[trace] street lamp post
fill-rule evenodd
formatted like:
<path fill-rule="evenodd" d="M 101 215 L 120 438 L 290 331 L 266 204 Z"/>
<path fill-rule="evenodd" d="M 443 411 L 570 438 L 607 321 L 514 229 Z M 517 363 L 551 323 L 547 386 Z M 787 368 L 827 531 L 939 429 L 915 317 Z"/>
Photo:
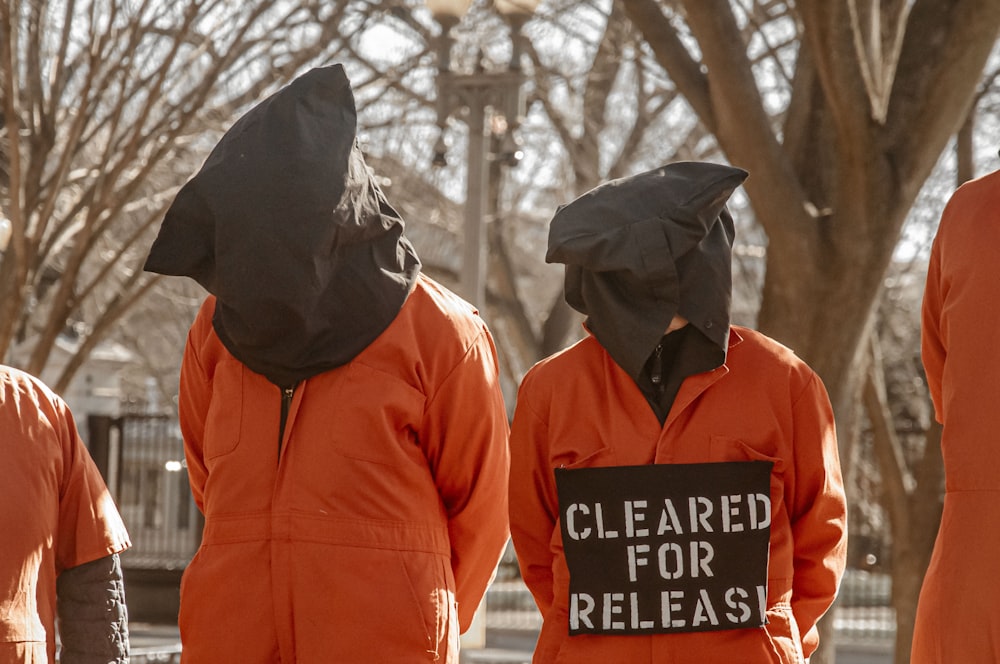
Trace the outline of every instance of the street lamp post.
<path fill-rule="evenodd" d="M 460 73 L 453 70 L 451 61 L 452 29 L 469 8 L 472 0 L 427 0 L 428 7 L 441 27 L 441 34 L 438 44 L 437 104 L 438 124 L 441 130 L 435 149 L 434 164 L 444 164 L 446 147 L 443 134 L 448 119 L 457 110 L 465 110 L 464 121 L 468 129 L 466 196 L 463 229 L 463 256 L 460 275 L 460 290 L 464 298 L 482 309 L 485 305 L 485 246 L 483 224 L 486 213 L 486 195 L 488 183 L 489 138 L 497 127 L 503 134 L 503 143 L 513 153 L 517 146 L 513 135 L 524 113 L 524 76 L 520 66 L 522 26 L 534 11 L 539 0 L 494 0 L 494 6 L 511 27 L 512 57 L 507 69 L 502 71 L 484 71 L 479 61 L 473 73 Z"/>

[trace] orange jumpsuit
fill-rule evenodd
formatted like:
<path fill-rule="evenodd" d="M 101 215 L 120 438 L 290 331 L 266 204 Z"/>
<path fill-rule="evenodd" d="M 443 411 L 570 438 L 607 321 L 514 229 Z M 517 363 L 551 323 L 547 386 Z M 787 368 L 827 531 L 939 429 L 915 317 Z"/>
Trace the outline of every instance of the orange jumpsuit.
<path fill-rule="evenodd" d="M 468 305 L 421 275 L 393 323 L 350 363 L 303 380 L 290 396 L 283 438 L 278 441 L 283 392 L 262 376 L 249 370 L 225 349 L 212 326 L 215 298 L 208 297 L 191 329 L 181 371 L 180 416 L 193 495 L 206 518 L 203 543 L 185 573 L 181 590 L 180 626 L 185 662 L 297 663 L 458 662 L 458 630 L 467 628 L 492 576 L 508 537 L 506 501 L 508 423 L 499 384 L 495 350 L 489 331 Z"/>
<path fill-rule="evenodd" d="M 960 186 L 944 210 L 931 253 L 922 312 L 922 357 L 937 419 L 943 424 L 942 447 L 946 477 L 946 491 L 940 528 L 919 600 L 911 660 L 916 664 L 943 662 L 969 664 L 1000 661 L 1000 610 L 996 605 L 997 557 L 1000 550 L 1000 474 L 997 470 L 1000 390 L 1000 356 L 996 351 L 995 334 L 1000 322 L 996 299 L 1000 237 L 1000 170 Z"/>
<path fill-rule="evenodd" d="M 536 664 L 610 662 L 682 664 L 801 663 L 817 646 L 816 622 L 832 603 L 844 568 L 846 548 L 846 511 L 832 412 L 820 378 L 789 350 L 754 331 L 733 327 L 725 365 L 684 379 L 663 427 L 636 384 L 592 336 L 536 365 L 522 381 L 512 427 L 510 497 L 511 531 L 522 574 L 543 615 L 543 625 L 534 658 Z M 553 469 L 756 460 L 774 462 L 770 491 L 772 516 L 768 570 L 766 627 L 679 634 L 635 635 L 568 635 L 569 574 L 563 550 Z"/>
<path fill-rule="evenodd" d="M 71 412 L 60 398 L 26 373 L 0 366 L 0 466 L 4 473 L 0 491 L 0 664 L 54 662 L 56 650 L 56 579 L 62 571 L 126 550 L 131 542 L 106 485 L 77 431 Z"/>

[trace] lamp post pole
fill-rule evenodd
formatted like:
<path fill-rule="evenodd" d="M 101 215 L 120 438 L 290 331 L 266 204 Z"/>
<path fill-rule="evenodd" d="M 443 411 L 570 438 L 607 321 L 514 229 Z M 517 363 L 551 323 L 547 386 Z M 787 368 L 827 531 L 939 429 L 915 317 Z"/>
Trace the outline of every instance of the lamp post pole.
<path fill-rule="evenodd" d="M 467 180 L 463 227 L 463 246 L 459 289 L 461 295 L 480 310 L 486 309 L 486 240 L 484 231 L 487 193 L 489 189 L 489 160 L 498 157 L 514 164 L 519 158 L 514 133 L 524 113 L 523 75 L 520 65 L 522 46 L 521 29 L 540 0 L 493 0 L 495 8 L 503 15 L 511 29 L 512 57 L 506 71 L 483 71 L 480 56 L 472 74 L 453 72 L 450 53 L 452 45 L 451 31 L 468 9 L 473 0 L 426 0 L 429 8 L 442 29 L 437 45 L 437 113 L 440 132 L 435 148 L 434 165 L 445 164 L 446 145 L 443 135 L 448 119 L 454 111 L 465 110 L 464 121 L 468 130 L 466 173 Z M 485 595 L 470 627 L 462 637 L 462 648 L 484 648 L 486 643 L 485 609 L 486 601 Z M 490 153 L 491 137 L 498 127 L 502 128 L 504 141 L 498 156 Z"/>
<path fill-rule="evenodd" d="M 488 187 L 486 162 L 488 139 L 485 129 L 486 106 L 482 98 L 482 91 L 470 87 L 468 91 L 471 97 L 478 98 L 468 105 L 469 113 L 466 121 L 468 126 L 467 177 L 465 212 L 463 228 L 463 258 L 460 277 L 460 287 L 464 297 L 480 308 L 485 307 L 485 246 L 483 228 L 486 213 L 485 196 Z"/>
<path fill-rule="evenodd" d="M 461 3 L 457 6 L 444 6 L 441 0 L 428 0 L 429 7 L 442 27 L 438 45 L 437 106 L 439 126 L 443 134 L 448 119 L 455 110 L 464 109 L 466 113 L 461 118 L 468 128 L 466 195 L 463 226 L 463 249 L 458 288 L 463 297 L 481 309 L 485 306 L 486 283 L 486 244 L 484 231 L 489 170 L 487 162 L 494 156 L 489 153 L 490 137 L 487 128 L 497 113 L 504 116 L 505 131 L 514 132 L 523 112 L 523 76 L 520 66 L 520 30 L 535 4 L 513 6 L 508 3 L 498 7 L 514 13 L 503 13 L 512 30 L 512 61 L 505 71 L 483 71 L 479 65 L 473 73 L 465 74 L 452 71 L 450 53 L 452 43 L 450 31 L 468 7 L 468 3 Z M 435 152 L 434 164 L 444 164 L 445 148 L 443 137 L 439 137 Z"/>

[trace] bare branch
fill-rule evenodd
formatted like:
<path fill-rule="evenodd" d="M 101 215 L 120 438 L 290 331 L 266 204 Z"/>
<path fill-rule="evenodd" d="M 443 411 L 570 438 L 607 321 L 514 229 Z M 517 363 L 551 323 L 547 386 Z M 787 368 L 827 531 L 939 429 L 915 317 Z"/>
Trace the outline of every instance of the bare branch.
<path fill-rule="evenodd" d="M 644 38 L 655 54 L 658 61 L 664 69 L 670 73 L 672 79 L 703 123 L 713 134 L 718 126 L 714 107 L 710 97 L 708 80 L 701 66 L 690 53 L 679 38 L 677 30 L 673 27 L 656 0 L 623 0 L 626 11 L 633 23 L 641 28 Z"/>
<path fill-rule="evenodd" d="M 133 275 L 132 284 L 118 292 L 114 298 L 109 302 L 103 315 L 98 319 L 98 323 L 89 333 L 65 366 L 59 377 L 53 385 L 53 389 L 58 392 L 66 391 L 70 381 L 100 341 L 105 338 L 106 334 L 113 324 L 120 320 L 127 312 L 133 306 L 147 293 L 154 287 L 162 277 L 158 275 L 144 275 L 138 271 Z M 130 287 L 140 280 L 144 283 L 135 288 Z"/>
<path fill-rule="evenodd" d="M 895 532 L 905 532 L 909 531 L 910 517 L 907 498 L 912 488 L 912 481 L 905 473 L 905 463 L 889 406 L 884 381 L 884 369 L 880 344 L 876 333 L 870 335 L 869 350 L 869 364 L 863 392 L 863 403 L 872 427 L 875 452 L 886 498 L 886 504 Z"/>

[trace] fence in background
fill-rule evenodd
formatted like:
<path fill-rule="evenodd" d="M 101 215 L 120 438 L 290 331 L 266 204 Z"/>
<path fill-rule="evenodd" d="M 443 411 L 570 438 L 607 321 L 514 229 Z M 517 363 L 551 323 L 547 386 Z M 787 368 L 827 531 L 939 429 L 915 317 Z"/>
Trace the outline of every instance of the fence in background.
<path fill-rule="evenodd" d="M 104 452 L 97 461 L 113 493 L 119 509 L 129 531 L 134 546 L 122 555 L 123 567 L 134 569 L 177 570 L 185 568 L 199 545 L 203 519 L 191 496 L 183 451 L 183 444 L 176 418 L 162 415 L 130 414 L 119 417 L 90 417 L 91 451 Z"/>
<path fill-rule="evenodd" d="M 895 639 L 896 623 L 895 612 L 891 605 L 891 577 L 885 573 L 875 573 L 862 570 L 847 570 L 842 583 L 834 617 L 834 627 L 838 637 L 851 642 L 891 642 Z"/>

